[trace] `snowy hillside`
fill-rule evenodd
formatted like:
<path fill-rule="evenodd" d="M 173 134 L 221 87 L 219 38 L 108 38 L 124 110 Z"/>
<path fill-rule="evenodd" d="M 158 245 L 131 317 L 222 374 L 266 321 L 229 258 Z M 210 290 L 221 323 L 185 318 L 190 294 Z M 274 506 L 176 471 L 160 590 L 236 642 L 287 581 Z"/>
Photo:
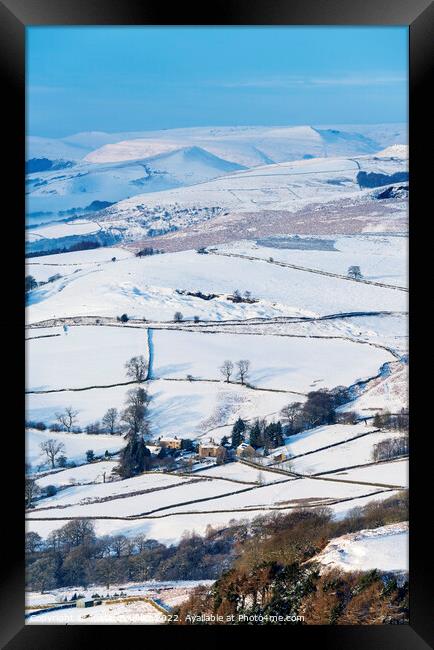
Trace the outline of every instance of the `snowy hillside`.
<path fill-rule="evenodd" d="M 389 145 L 405 141 L 404 131 L 400 125 L 390 133 L 387 126 L 378 125 L 377 129 L 363 133 L 350 127 L 339 128 L 302 126 L 292 127 L 240 127 L 176 129 L 154 132 L 108 134 L 96 132 L 78 134 L 60 139 L 54 139 L 29 136 L 27 143 L 27 209 L 28 225 L 32 226 L 99 210 L 110 204 L 142 194 L 201 183 L 238 170 L 297 160 L 372 154 Z M 226 201 L 222 199 L 222 206 L 229 207 Z"/>
<path fill-rule="evenodd" d="M 144 192 L 154 192 L 185 185 L 200 183 L 224 174 L 243 169 L 241 165 L 224 160 L 199 147 L 194 146 L 167 150 L 156 154 L 148 147 L 139 160 L 113 163 L 94 164 L 79 162 L 67 169 L 27 174 L 28 225 L 33 225 L 72 217 L 81 214 L 94 212 L 116 202 Z"/>
<path fill-rule="evenodd" d="M 323 566 L 324 570 L 335 568 L 351 571 L 368 571 L 374 569 L 381 571 L 397 573 L 408 572 L 408 522 L 393 524 L 373 529 L 363 530 L 356 533 L 346 534 L 331 541 L 321 553 L 313 559 Z"/>

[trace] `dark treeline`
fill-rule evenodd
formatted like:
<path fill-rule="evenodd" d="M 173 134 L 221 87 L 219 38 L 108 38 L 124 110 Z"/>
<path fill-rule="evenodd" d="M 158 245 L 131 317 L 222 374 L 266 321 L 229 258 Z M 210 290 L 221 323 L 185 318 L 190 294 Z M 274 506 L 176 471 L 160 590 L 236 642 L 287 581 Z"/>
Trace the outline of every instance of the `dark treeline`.
<path fill-rule="evenodd" d="M 407 495 L 403 493 L 379 503 L 375 502 L 362 508 L 355 508 L 342 520 L 334 521 L 330 511 L 322 508 L 292 511 L 288 514 L 275 513 L 259 517 L 252 521 L 232 521 L 224 528 L 217 530 L 209 526 L 204 535 L 185 534 L 177 545 L 167 546 L 141 535 L 131 538 L 122 535 L 97 537 L 91 520 L 76 519 L 54 531 L 44 540 L 35 532 L 26 533 L 26 588 L 40 591 L 68 586 L 85 588 L 92 584 L 106 587 L 128 581 L 216 579 L 223 575 L 222 582 L 217 582 L 215 594 L 229 584 L 227 576 L 243 578 L 238 585 L 254 585 L 256 579 L 268 575 L 271 567 L 289 567 L 295 562 L 307 560 L 322 549 L 332 537 L 371 527 L 376 527 L 407 519 Z M 241 602 L 243 592 L 237 588 L 237 603 Z M 232 602 L 227 593 L 223 598 Z"/>
<path fill-rule="evenodd" d="M 401 493 L 382 502 L 373 502 L 362 508 L 355 508 L 341 521 L 332 520 L 330 511 L 322 508 L 294 511 L 285 515 L 271 516 L 253 521 L 250 526 L 240 530 L 236 550 L 236 556 L 230 569 L 224 572 L 211 588 L 203 586 L 196 588 L 188 601 L 182 604 L 176 612 L 179 624 L 192 624 L 192 616 L 203 617 L 196 620 L 196 624 L 214 622 L 226 624 L 229 616 L 231 624 L 249 624 L 248 617 L 257 617 L 250 624 L 282 624 L 275 617 L 304 617 L 303 624 L 376 624 L 408 622 L 408 584 L 405 578 L 398 582 L 396 576 L 382 574 L 378 571 L 360 572 L 344 572 L 336 569 L 320 574 L 319 567 L 311 559 L 324 548 L 330 539 L 348 533 L 401 521 L 407 518 L 407 494 Z M 287 623 L 301 622 L 286 619 Z"/>
<path fill-rule="evenodd" d="M 398 437 L 385 439 L 375 445 L 373 451 L 373 460 L 377 461 L 388 460 L 408 455 L 409 451 L 409 440 L 408 436 L 400 436 Z"/>
<path fill-rule="evenodd" d="M 98 248 L 102 246 L 100 242 L 96 240 L 83 240 L 78 242 L 67 247 L 65 246 L 56 248 L 52 248 L 48 250 L 43 250 L 30 252 L 26 252 L 25 257 L 28 258 L 36 257 L 73 252 L 84 250 L 88 250 Z"/>
<path fill-rule="evenodd" d="M 373 425 L 378 428 L 402 431 L 407 431 L 409 427 L 409 415 L 408 410 L 402 408 L 399 413 L 390 413 L 389 411 L 385 411 L 381 413 L 377 413 L 374 417 L 373 421 Z"/>
<path fill-rule="evenodd" d="M 349 390 L 345 387 L 339 386 L 331 390 L 325 389 L 308 393 L 305 403 L 297 402 L 291 403 L 282 409 L 278 421 L 268 423 L 264 420 L 257 419 L 251 425 L 247 425 L 245 421 L 239 419 L 235 424 L 232 431 L 232 446 L 236 447 L 243 442 L 248 442 L 253 449 L 263 448 L 267 450 L 276 448 L 284 444 L 284 437 L 293 435 L 317 426 L 333 424 L 339 421 L 350 423 L 357 421 L 354 413 L 337 414 L 336 409 L 349 400 Z"/>

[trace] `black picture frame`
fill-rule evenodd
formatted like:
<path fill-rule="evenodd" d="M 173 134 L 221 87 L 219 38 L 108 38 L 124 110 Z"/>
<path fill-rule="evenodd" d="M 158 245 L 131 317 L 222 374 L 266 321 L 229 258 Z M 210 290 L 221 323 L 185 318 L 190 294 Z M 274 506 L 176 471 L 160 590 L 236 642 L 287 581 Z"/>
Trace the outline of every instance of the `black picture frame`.
<path fill-rule="evenodd" d="M 5 191 L 9 200 L 7 246 L 12 260 L 7 268 L 12 280 L 3 286 L 5 303 L 2 326 L 4 330 L 4 366 L 8 379 L 4 395 L 6 419 L 3 431 L 13 432 L 7 439 L 7 457 L 3 451 L 3 467 L 11 473 L 3 487 L 6 506 L 3 515 L 7 549 L 1 557 L 0 646 L 7 649 L 74 648 L 83 643 L 113 646 L 126 643 L 125 626 L 24 626 L 24 516 L 22 503 L 24 447 L 23 425 L 24 407 L 24 300 L 22 294 L 24 238 L 25 64 L 25 27 L 34 25 L 409 25 L 410 81 L 410 168 L 411 188 L 410 211 L 410 238 L 411 288 L 414 281 L 414 263 L 423 257 L 415 253 L 418 222 L 429 219 L 431 169 L 424 155 L 431 137 L 429 94 L 433 59 L 434 5 L 428 0 L 269 0 L 221 0 L 209 8 L 180 3 L 169 10 L 167 5 L 134 0 L 3 0 L 0 4 L 0 38 L 3 99 L 4 155 L 7 159 Z M 410 313 L 411 349 L 410 381 L 412 437 L 410 463 L 410 624 L 395 626 L 306 626 L 286 628 L 241 627 L 244 642 L 265 641 L 271 636 L 284 634 L 287 644 L 315 643 L 338 650 L 378 649 L 413 650 L 429 648 L 433 641 L 430 545 L 428 529 L 430 505 L 428 500 L 423 511 L 432 461 L 425 446 L 431 433 L 415 409 L 419 393 L 414 387 L 414 379 L 418 371 L 417 358 L 413 353 L 415 337 L 412 292 Z M 155 633 L 161 641 L 183 643 L 188 635 L 193 642 L 219 646 L 240 633 L 240 628 L 216 627 L 175 627 L 146 628 L 141 643 L 146 644 Z M 425 257 L 430 261 L 429 249 Z"/>

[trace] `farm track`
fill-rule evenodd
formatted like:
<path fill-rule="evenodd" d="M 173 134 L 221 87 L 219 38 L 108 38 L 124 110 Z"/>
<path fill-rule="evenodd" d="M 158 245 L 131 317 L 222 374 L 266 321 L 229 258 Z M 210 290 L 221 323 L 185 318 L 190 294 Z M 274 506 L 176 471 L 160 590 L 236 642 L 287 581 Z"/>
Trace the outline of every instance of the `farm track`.
<path fill-rule="evenodd" d="M 312 268 L 292 264 L 263 258 L 235 253 L 226 253 L 211 251 L 208 253 L 219 256 L 239 258 L 254 261 L 260 261 L 278 266 L 321 275 L 329 277 L 333 277 L 344 280 L 358 283 L 367 284 L 373 286 L 378 286 L 384 288 L 408 292 L 408 288 L 397 285 L 392 285 L 369 280 L 352 278 L 344 275 Z"/>

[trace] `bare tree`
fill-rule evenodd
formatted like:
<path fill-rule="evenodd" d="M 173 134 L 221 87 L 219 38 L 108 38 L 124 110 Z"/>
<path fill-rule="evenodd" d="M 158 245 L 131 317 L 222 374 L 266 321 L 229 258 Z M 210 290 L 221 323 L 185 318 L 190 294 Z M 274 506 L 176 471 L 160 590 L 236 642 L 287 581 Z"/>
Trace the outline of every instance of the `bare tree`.
<path fill-rule="evenodd" d="M 126 372 L 127 376 L 137 382 L 141 383 L 145 381 L 147 377 L 148 364 L 147 363 L 142 355 L 133 357 L 125 364 Z"/>
<path fill-rule="evenodd" d="M 294 429 L 296 424 L 300 417 L 302 405 L 300 402 L 294 402 L 287 405 L 280 410 L 280 415 L 282 419 L 288 426 L 290 431 Z"/>
<path fill-rule="evenodd" d="M 57 420 L 63 428 L 64 427 L 69 433 L 77 422 L 78 411 L 74 410 L 72 406 L 67 406 L 63 412 L 57 413 L 55 415 Z"/>
<path fill-rule="evenodd" d="M 50 438 L 44 442 L 40 443 L 40 447 L 41 451 L 45 453 L 48 459 L 51 463 L 52 468 L 56 467 L 55 466 L 55 461 L 58 455 L 65 452 L 65 447 L 63 443 Z"/>
<path fill-rule="evenodd" d="M 173 320 L 176 322 L 179 322 L 183 320 L 183 314 L 181 312 L 177 311 L 178 312 L 175 312 Z"/>
<path fill-rule="evenodd" d="M 240 360 L 235 363 L 238 368 L 237 376 L 240 380 L 242 385 L 243 384 L 244 385 L 246 379 L 249 373 L 250 365 L 250 361 L 248 360 Z"/>
<path fill-rule="evenodd" d="M 119 428 L 119 414 L 117 408 L 109 408 L 103 417 L 102 420 L 103 427 L 112 435 L 118 432 Z"/>
<path fill-rule="evenodd" d="M 41 491 L 33 478 L 26 477 L 25 482 L 25 503 L 26 507 L 31 507 L 33 500 Z"/>
<path fill-rule="evenodd" d="M 225 360 L 220 368 L 221 375 L 222 374 L 225 378 L 227 383 L 231 382 L 230 381 L 230 378 L 233 372 L 234 366 L 234 364 L 229 360 Z"/>

